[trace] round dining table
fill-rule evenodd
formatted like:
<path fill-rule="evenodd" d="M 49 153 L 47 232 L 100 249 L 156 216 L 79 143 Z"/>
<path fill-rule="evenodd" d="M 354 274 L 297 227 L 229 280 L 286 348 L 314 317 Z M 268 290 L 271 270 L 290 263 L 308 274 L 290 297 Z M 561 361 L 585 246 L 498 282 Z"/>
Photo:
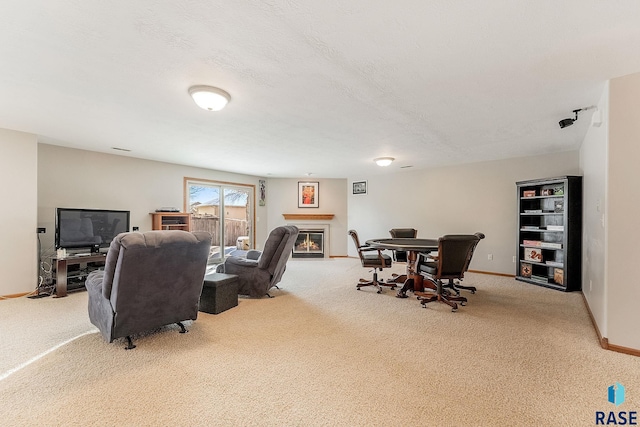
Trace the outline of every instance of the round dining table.
<path fill-rule="evenodd" d="M 380 249 L 407 251 L 407 259 L 406 274 L 389 279 L 388 283 L 404 283 L 397 296 L 402 298 L 406 296 L 406 291 L 412 289 L 415 291 L 424 291 L 423 277 L 416 271 L 416 262 L 418 253 L 426 253 L 438 250 L 438 239 L 410 238 L 381 238 L 377 239 L 371 239 L 366 241 L 366 245 Z"/>

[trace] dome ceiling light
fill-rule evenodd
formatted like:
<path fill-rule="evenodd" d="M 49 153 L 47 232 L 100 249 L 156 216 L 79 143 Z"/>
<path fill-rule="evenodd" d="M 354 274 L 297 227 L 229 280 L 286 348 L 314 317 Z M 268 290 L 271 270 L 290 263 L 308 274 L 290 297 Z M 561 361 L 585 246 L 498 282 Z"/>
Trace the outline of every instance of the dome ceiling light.
<path fill-rule="evenodd" d="M 374 159 L 375 163 L 379 166 L 385 167 L 390 165 L 395 159 L 392 157 L 381 157 Z"/>
<path fill-rule="evenodd" d="M 189 88 L 189 93 L 197 105 L 203 109 L 210 111 L 219 111 L 223 109 L 231 99 L 230 95 L 225 90 L 210 86 L 199 85 Z"/>

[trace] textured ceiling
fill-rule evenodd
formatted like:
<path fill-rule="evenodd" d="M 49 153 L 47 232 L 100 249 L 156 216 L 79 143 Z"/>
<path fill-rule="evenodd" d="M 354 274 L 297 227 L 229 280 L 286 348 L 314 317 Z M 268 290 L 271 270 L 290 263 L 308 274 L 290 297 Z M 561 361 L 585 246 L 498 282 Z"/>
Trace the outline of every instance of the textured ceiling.
<path fill-rule="evenodd" d="M 290 177 L 355 177 L 395 171 L 406 165 L 415 169 L 578 149 L 591 119 L 586 112 L 574 126 L 560 130 L 558 120 L 572 116 L 571 110 L 597 104 L 606 80 L 640 71 L 640 2 L 636 0 L 489 1 L 287 0 L 195 0 L 191 1 L 3 0 L 0 4 L 0 127 L 38 134 L 41 142 L 110 153 L 261 176 Z M 220 87 L 233 96 L 226 109 L 214 113 L 199 109 L 188 96 L 188 87 L 202 84 Z M 394 156 L 397 161 L 385 170 L 374 165 L 373 157 Z M 131 149 L 130 153 L 115 151 L 111 147 Z"/>

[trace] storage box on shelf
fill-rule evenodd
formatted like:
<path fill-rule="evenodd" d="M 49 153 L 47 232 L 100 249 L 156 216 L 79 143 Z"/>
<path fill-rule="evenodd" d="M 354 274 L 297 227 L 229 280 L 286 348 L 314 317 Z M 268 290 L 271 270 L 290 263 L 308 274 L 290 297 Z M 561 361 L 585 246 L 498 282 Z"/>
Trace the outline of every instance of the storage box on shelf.
<path fill-rule="evenodd" d="M 518 263 L 516 271 L 516 279 L 521 281 L 565 291 L 581 290 L 582 201 L 582 176 L 566 176 L 561 177 L 517 182 L 518 206 Z"/>

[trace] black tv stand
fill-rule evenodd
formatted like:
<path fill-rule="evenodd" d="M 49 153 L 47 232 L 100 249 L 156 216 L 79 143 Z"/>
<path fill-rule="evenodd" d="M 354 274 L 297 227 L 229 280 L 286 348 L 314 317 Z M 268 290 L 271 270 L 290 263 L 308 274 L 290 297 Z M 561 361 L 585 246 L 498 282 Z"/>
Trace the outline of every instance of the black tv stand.
<path fill-rule="evenodd" d="M 87 270 L 90 270 L 89 265 L 91 264 L 92 267 L 97 268 L 98 264 L 103 265 L 107 255 L 103 253 L 89 253 L 87 254 L 67 256 L 66 258 L 52 258 L 52 262 L 55 267 L 55 288 L 56 290 L 54 298 L 58 298 L 67 296 L 68 290 L 68 278 L 72 278 L 68 276 L 68 266 L 73 265 L 87 264 Z M 87 273 L 82 272 L 74 277 L 86 277 Z"/>

